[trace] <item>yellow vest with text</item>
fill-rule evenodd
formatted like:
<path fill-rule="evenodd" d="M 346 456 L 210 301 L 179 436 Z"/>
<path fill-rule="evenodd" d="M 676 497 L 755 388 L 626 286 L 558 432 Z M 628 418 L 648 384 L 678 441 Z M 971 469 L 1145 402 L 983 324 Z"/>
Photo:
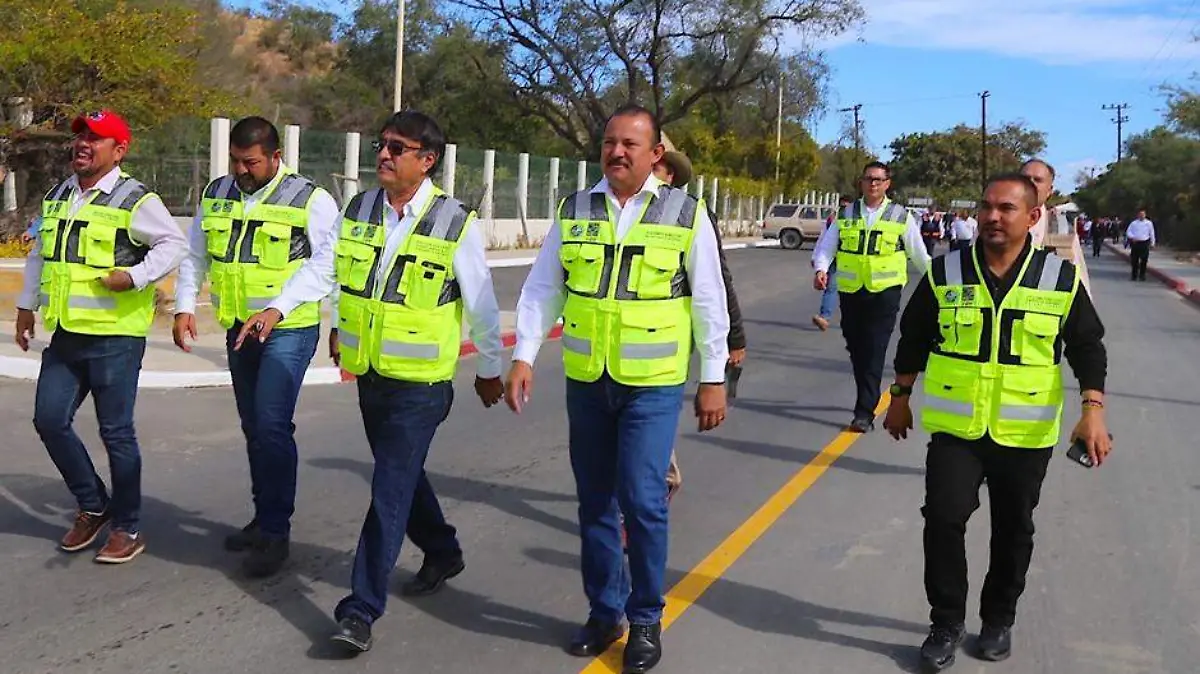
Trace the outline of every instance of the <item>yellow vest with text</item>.
<path fill-rule="evenodd" d="M 284 285 L 313 253 L 307 232 L 309 203 L 319 188 L 309 179 L 281 166 L 282 175 L 268 194 L 248 211 L 244 208 L 243 196 L 233 176 L 226 176 L 213 181 L 205 188 L 201 202 L 202 215 L 201 224 L 211 262 L 209 274 L 211 298 L 220 324 L 227 329 L 266 308 L 280 293 Z M 278 324 L 277 328 L 295 328 L 316 325 L 320 322 L 319 302 L 310 302 L 299 305 Z"/>
<path fill-rule="evenodd" d="M 454 256 L 468 228 L 475 220 L 475 213 L 435 187 L 433 195 L 423 206 L 412 229 L 392 259 L 384 260 L 386 192 L 377 188 L 356 195 L 345 208 L 336 248 L 336 277 L 340 288 L 337 323 L 342 368 L 358 376 L 372 370 L 386 377 L 412 382 L 433 383 L 453 379 L 460 352 L 463 307 L 460 288 L 453 271 Z"/>
<path fill-rule="evenodd" d="M 616 214 L 610 212 L 606 194 L 581 191 L 560 202 L 559 225 L 562 241 L 560 256 L 567 294 L 563 314 L 562 348 L 566 376 L 577 381 L 594 382 L 607 371 L 613 380 L 629 386 L 670 386 L 686 382 L 692 343 L 691 290 L 685 264 L 704 204 L 680 190 L 663 185 L 645 204 L 637 220 L 619 244 L 616 239 Z"/>
<path fill-rule="evenodd" d="M 836 256 L 837 272 L 837 288 L 839 292 L 853 293 L 865 288 L 868 292 L 877 293 L 892 287 L 903 286 L 907 279 L 907 260 L 903 247 L 903 237 L 908 225 L 908 212 L 904 206 L 885 200 L 880 207 L 881 211 L 873 226 L 868 227 L 861 199 L 843 209 L 838 221 L 838 248 Z"/>
<path fill-rule="evenodd" d="M 944 432 L 963 439 L 978 439 L 986 434 L 1002 446 L 1033 449 L 1053 446 L 1058 441 L 1064 394 L 1060 367 L 1063 346 L 1060 332 L 1078 291 L 1078 275 L 1074 265 L 1043 249 L 1032 248 L 1013 285 L 998 308 L 993 305 L 973 246 L 934 259 L 928 275 L 938 303 L 939 342 L 929 357 L 924 378 L 925 399 L 921 415 L 923 427 L 930 432 Z"/>
<path fill-rule="evenodd" d="M 72 332 L 91 335 L 146 337 L 155 315 L 155 286 L 149 283 L 143 290 L 132 289 L 121 292 L 110 292 L 98 281 L 116 270 L 125 270 L 141 262 L 150 248 L 131 240 L 130 228 L 135 212 L 153 194 L 140 182 L 121 172 L 116 184 L 110 193 L 97 192 L 73 216 L 69 215 L 72 190 L 65 181 L 50 191 L 43 200 L 39 235 L 43 265 L 40 280 L 40 306 L 45 326 L 50 332 L 59 328 Z"/>

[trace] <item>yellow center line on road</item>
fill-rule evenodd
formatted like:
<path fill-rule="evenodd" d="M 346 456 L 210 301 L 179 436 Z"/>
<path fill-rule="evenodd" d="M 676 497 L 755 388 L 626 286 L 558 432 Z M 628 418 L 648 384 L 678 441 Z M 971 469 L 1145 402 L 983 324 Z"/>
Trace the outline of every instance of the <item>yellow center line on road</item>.
<path fill-rule="evenodd" d="M 671 589 L 667 593 L 661 628 L 665 631 L 677 620 L 790 508 L 862 434 L 843 431 L 826 446 L 758 509 Z M 624 637 L 583 669 L 580 674 L 619 674 L 621 670 L 622 649 L 625 642 Z M 890 395 L 885 391 L 875 411 L 877 416 L 885 411 L 890 402 Z"/>

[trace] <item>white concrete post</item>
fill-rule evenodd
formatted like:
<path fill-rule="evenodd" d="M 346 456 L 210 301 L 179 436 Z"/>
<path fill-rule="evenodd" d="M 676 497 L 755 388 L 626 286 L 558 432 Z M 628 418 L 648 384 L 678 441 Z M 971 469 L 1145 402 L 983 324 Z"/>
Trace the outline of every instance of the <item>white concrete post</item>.
<path fill-rule="evenodd" d="M 16 178 L 15 171 L 10 168 L 6 168 L 5 171 L 3 186 L 3 211 L 13 211 L 17 209 L 16 196 Z"/>
<path fill-rule="evenodd" d="M 548 217 L 553 219 L 558 199 L 558 193 L 560 166 L 560 159 L 556 157 L 550 159 L 550 164 L 548 182 Z"/>
<path fill-rule="evenodd" d="M 456 144 L 446 144 L 442 167 L 442 186 L 447 195 L 453 197 L 455 192 L 456 163 L 457 149 Z"/>
<path fill-rule="evenodd" d="M 494 173 L 495 151 L 490 149 L 484 151 L 483 173 L 484 195 L 482 206 L 480 210 L 482 219 L 490 222 L 493 218 L 493 201 Z"/>
<path fill-rule="evenodd" d="M 744 198 L 738 195 L 736 208 L 737 226 L 739 232 L 744 225 L 743 216 L 743 204 Z"/>
<path fill-rule="evenodd" d="M 723 215 L 720 209 L 719 194 L 718 188 L 719 186 L 719 178 L 714 177 L 711 182 L 711 197 L 708 202 L 717 217 L 718 222 L 713 224 L 719 225 Z"/>
<path fill-rule="evenodd" d="M 704 199 L 705 193 L 705 179 L 703 175 L 699 175 L 696 179 L 697 185 L 697 199 Z"/>
<path fill-rule="evenodd" d="M 343 202 L 348 202 L 353 196 L 359 192 L 359 161 L 361 137 L 358 132 L 347 132 L 345 140 L 345 153 L 343 173 L 345 177 L 343 184 Z"/>
<path fill-rule="evenodd" d="M 300 152 L 300 127 L 297 125 L 288 125 L 285 127 L 284 156 L 284 160 L 285 164 L 295 170 L 299 170 Z"/>
<path fill-rule="evenodd" d="M 210 181 L 223 177 L 229 173 L 229 148 L 230 120 L 226 118 L 213 118 L 210 123 L 210 156 L 209 177 Z"/>
<path fill-rule="evenodd" d="M 518 157 L 518 199 L 519 213 L 527 219 L 529 218 L 528 207 L 529 156 L 529 153 L 520 153 Z"/>
<path fill-rule="evenodd" d="M 582 160 L 578 162 L 577 173 L 577 190 L 582 191 L 587 189 L 587 162 Z"/>
<path fill-rule="evenodd" d="M 730 196 L 728 192 L 725 192 L 722 197 L 722 207 L 721 218 L 723 222 L 727 222 L 729 218 L 729 204 Z"/>

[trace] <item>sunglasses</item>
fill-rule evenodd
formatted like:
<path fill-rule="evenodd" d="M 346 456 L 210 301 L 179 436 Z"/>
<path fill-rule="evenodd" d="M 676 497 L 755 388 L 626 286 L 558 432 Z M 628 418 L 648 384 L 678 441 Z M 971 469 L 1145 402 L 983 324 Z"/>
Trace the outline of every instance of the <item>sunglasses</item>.
<path fill-rule="evenodd" d="M 414 151 L 418 152 L 424 149 L 420 146 L 410 146 L 396 140 L 380 140 L 372 141 L 371 146 L 376 154 L 380 152 L 386 147 L 390 155 L 394 157 L 398 157 L 409 151 Z"/>

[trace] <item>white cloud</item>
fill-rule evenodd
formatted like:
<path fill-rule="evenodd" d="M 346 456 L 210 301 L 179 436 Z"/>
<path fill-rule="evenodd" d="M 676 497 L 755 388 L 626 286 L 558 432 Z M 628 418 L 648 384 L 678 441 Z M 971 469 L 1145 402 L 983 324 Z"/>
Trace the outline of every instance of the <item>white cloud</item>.
<path fill-rule="evenodd" d="M 822 44 L 826 48 L 835 48 L 860 39 L 869 44 L 944 50 L 970 51 L 1025 57 L 1050 65 L 1123 64 L 1136 74 L 1148 70 L 1150 75 L 1161 69 L 1170 71 L 1200 57 L 1200 44 L 1190 39 L 1200 18 L 1200 5 L 1176 0 L 1157 2 L 1130 0 L 943 0 L 860 0 L 867 14 L 867 22 L 860 32 L 847 33 Z"/>
<path fill-rule="evenodd" d="M 1107 168 L 1105 163 L 1092 157 L 1066 162 L 1055 167 L 1057 172 L 1055 186 L 1061 193 L 1068 194 L 1076 189 L 1075 178 L 1077 173 L 1082 170 L 1088 170 L 1094 168 L 1097 176 L 1103 173 Z"/>

